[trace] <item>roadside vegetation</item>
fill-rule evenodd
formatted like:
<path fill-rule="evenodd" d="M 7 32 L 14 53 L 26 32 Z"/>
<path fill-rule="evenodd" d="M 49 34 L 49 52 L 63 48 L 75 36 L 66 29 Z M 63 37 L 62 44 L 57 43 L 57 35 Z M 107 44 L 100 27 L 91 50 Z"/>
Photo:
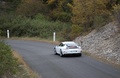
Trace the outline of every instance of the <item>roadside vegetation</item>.
<path fill-rule="evenodd" d="M 0 78 L 38 78 L 38 77 L 37 73 L 36 73 L 29 69 L 29 68 L 25 62 L 23 60 L 17 53 L 17 52 L 14 51 L 14 52 L 11 50 L 9 46 L 0 41 Z"/>
<path fill-rule="evenodd" d="M 46 39 L 51 39 L 54 31 L 55 32 L 57 33 L 57 39 L 60 41 L 68 40 L 72 40 L 79 36 L 84 35 L 85 35 L 94 29 L 98 29 L 103 26 L 109 22 L 117 20 L 119 21 L 120 12 L 119 14 L 120 9 L 119 8 L 120 0 L 83 0 L 85 1 L 79 0 L 16 0 L 4 0 L 0 1 L 0 33 L 2 37 L 5 37 L 6 35 L 6 30 L 9 29 L 10 31 L 10 36 L 13 37 L 38 37 Z"/>
<path fill-rule="evenodd" d="M 118 21 L 120 24 L 120 0 L 1 0 L 0 3 L 0 36 L 1 38 L 6 37 L 6 30 L 10 30 L 10 37 L 15 37 L 30 38 L 32 37 L 42 39 L 44 40 L 45 39 L 51 40 L 52 38 L 53 32 L 56 32 L 56 37 L 57 41 L 73 40 L 77 37 L 82 35 L 86 35 L 87 34 L 94 29 L 98 29 L 100 28 L 109 22 L 114 21 Z M 20 73 L 23 69 L 19 66 L 18 60 L 17 60 L 13 57 L 12 52 L 9 46 L 6 45 L 2 42 L 0 42 L 0 78 L 3 77 L 8 77 L 10 78 L 9 74 L 10 75 L 14 76 L 15 73 L 16 75 L 16 71 L 20 71 Z M 25 77 L 20 77 L 23 78 Z"/>
<path fill-rule="evenodd" d="M 14 15 L 10 16 L 11 14 L 9 16 L 8 14 L 3 16 L 2 16 L 1 20 L 5 21 L 3 23 L 2 21 L 2 26 L 5 26 L 1 28 L 2 32 L 1 30 L 1 36 L 5 36 L 6 34 L 6 30 L 9 29 L 10 31 L 10 36 L 13 37 L 39 37 L 45 39 L 45 38 L 48 39 L 52 39 L 53 33 L 54 32 L 58 33 L 57 34 L 57 36 L 60 40 L 60 37 L 62 41 L 64 37 L 67 39 L 67 34 L 65 34 L 65 30 L 69 29 L 71 25 L 72 24 L 67 23 L 63 23 L 59 21 L 53 22 L 55 21 L 48 21 L 46 17 L 44 15 L 38 14 L 34 17 L 34 19 L 29 18 L 25 17 L 23 17 L 20 15 L 18 16 L 13 14 Z"/>

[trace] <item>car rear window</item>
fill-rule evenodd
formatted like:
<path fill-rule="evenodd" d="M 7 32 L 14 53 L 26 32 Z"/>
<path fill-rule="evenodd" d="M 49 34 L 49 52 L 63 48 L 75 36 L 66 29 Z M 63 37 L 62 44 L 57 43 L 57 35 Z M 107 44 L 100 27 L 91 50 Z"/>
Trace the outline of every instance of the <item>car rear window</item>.
<path fill-rule="evenodd" d="M 71 49 L 74 48 L 78 48 L 77 45 L 78 44 L 73 43 L 69 43 L 65 45 Z"/>

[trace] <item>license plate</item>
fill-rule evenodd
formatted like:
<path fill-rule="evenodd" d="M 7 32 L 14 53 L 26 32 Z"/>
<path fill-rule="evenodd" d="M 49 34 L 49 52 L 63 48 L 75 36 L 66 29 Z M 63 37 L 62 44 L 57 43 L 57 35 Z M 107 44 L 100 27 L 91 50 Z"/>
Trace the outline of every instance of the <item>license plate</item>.
<path fill-rule="evenodd" d="M 73 52 L 78 52 L 76 50 L 72 50 L 74 51 L 70 51 Z"/>

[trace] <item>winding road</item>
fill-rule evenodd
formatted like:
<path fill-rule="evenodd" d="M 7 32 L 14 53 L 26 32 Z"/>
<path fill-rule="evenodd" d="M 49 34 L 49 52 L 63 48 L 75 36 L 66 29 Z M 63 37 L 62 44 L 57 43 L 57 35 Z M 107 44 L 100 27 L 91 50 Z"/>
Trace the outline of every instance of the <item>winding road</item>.
<path fill-rule="evenodd" d="M 55 45 L 47 43 L 35 41 L 16 40 L 5 40 L 8 45 L 9 45 L 21 55 L 25 61 L 29 66 L 32 70 L 36 71 L 41 77 L 42 78 L 120 78 L 120 69 L 107 64 L 105 64 L 96 60 L 91 58 L 91 57 L 84 55 L 81 57 L 61 57 L 57 55 L 54 55 L 53 47 L 55 46 Z"/>

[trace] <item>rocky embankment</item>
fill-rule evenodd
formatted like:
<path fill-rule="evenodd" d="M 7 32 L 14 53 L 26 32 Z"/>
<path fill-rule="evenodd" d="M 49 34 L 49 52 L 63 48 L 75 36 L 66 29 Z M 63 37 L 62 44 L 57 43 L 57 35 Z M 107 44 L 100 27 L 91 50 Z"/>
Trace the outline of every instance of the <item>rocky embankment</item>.
<path fill-rule="evenodd" d="M 103 27 L 98 30 L 93 30 L 92 32 L 85 36 L 81 36 L 76 38 L 75 41 L 76 43 L 80 44 L 83 50 L 83 51 L 88 52 L 91 54 L 95 55 L 100 58 L 102 58 L 112 63 L 120 65 L 120 32 L 118 32 L 118 28 L 119 28 L 117 23 L 113 22 L 111 23 L 110 23 Z"/>

